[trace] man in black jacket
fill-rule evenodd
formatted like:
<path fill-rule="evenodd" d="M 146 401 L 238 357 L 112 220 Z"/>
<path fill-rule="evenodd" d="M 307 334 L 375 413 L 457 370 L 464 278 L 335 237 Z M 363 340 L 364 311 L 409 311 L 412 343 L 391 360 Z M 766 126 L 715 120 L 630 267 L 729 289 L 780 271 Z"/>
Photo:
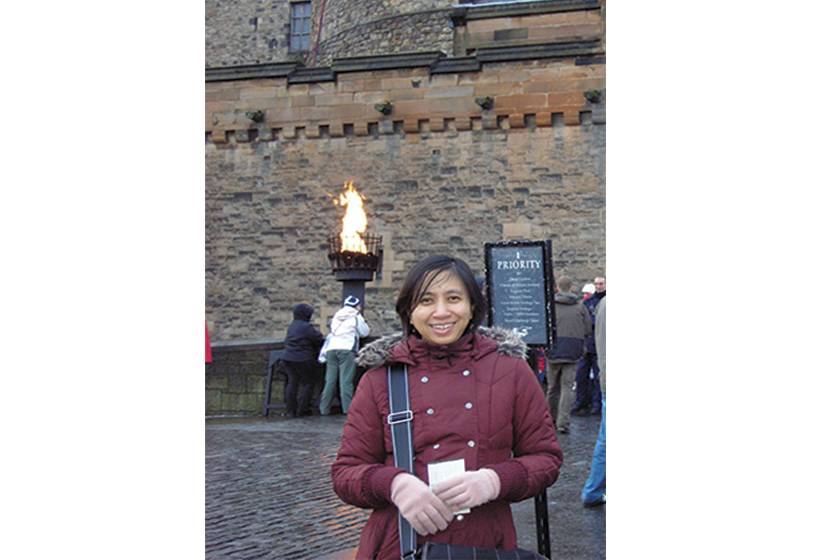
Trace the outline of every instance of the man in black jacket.
<path fill-rule="evenodd" d="M 575 379 L 578 364 L 585 354 L 585 338 L 592 333 L 592 325 L 589 313 L 573 292 L 572 279 L 562 275 L 557 282 L 557 292 L 555 296 L 556 334 L 554 346 L 546 352 L 547 368 L 547 399 L 552 418 L 559 433 L 569 433 L 570 421 L 570 414 L 575 397 L 574 389 Z"/>
<path fill-rule="evenodd" d="M 571 414 L 575 416 L 601 415 L 601 395 L 599 375 L 599 368 L 597 360 L 597 352 L 593 335 L 589 334 L 586 338 L 586 353 L 580 363 L 576 375 L 576 399 Z M 589 311 L 594 333 L 595 317 L 595 309 L 602 298 L 606 296 L 606 277 L 599 276 L 594 279 L 595 287 L 595 293 L 584 300 L 583 304 Z"/>

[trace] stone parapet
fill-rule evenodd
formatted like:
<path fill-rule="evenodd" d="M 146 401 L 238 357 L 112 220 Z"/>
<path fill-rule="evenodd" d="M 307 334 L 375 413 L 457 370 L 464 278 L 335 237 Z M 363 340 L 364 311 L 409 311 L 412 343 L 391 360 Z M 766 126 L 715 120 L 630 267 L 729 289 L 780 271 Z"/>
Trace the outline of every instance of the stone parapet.
<path fill-rule="evenodd" d="M 450 59 L 441 53 L 430 52 L 336 59 L 330 68 L 306 68 L 291 64 L 212 69 L 206 70 L 206 137 L 209 142 L 220 144 L 322 137 L 375 136 L 381 134 L 433 132 L 524 126 L 525 116 L 532 115 L 537 126 L 550 126 L 557 119 L 572 127 L 586 118 L 603 125 L 606 78 L 604 56 L 598 39 L 583 39 L 535 46 L 496 47 L 480 49 L 475 56 Z M 528 71 L 522 69 L 523 61 L 528 61 Z M 597 90 L 598 96 L 586 95 Z"/>

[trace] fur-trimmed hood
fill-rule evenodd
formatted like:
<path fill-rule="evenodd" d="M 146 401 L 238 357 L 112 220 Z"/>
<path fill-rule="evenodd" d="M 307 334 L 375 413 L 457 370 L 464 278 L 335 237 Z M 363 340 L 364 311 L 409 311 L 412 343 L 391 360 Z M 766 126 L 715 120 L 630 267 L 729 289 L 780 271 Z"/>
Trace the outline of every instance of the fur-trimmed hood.
<path fill-rule="evenodd" d="M 397 332 L 384 336 L 361 348 L 355 362 L 360 366 L 370 369 L 393 361 L 392 350 L 406 340 L 401 332 Z M 497 350 L 500 354 L 525 359 L 527 355 L 527 344 L 518 336 L 509 330 L 498 328 L 479 327 L 476 334 L 497 342 Z"/>

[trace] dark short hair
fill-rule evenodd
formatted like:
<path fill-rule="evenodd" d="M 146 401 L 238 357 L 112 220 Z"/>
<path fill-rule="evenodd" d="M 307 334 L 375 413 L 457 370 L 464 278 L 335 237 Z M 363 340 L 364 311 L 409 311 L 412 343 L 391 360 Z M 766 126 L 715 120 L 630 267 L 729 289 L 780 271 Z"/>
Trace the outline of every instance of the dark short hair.
<path fill-rule="evenodd" d="M 463 260 L 443 255 L 433 255 L 420 261 L 409 271 L 404 282 L 396 303 L 396 311 L 401 320 L 404 336 L 411 334 L 412 328 L 410 320 L 412 312 L 417 306 L 421 297 L 428 288 L 441 273 L 450 272 L 462 281 L 466 288 L 472 310 L 472 318 L 465 332 L 474 332 L 484 321 L 487 314 L 488 306 L 486 301 L 471 269 Z"/>

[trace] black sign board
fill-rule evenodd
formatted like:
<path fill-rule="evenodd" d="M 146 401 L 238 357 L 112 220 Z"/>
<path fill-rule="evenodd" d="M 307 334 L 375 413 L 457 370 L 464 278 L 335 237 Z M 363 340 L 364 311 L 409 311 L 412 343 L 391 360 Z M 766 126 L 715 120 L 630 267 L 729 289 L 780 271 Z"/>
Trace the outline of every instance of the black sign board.
<path fill-rule="evenodd" d="M 533 240 L 529 241 L 510 241 L 484 244 L 485 256 L 485 273 L 489 308 L 488 325 L 516 331 L 528 345 L 550 347 L 554 341 L 554 309 L 553 300 L 554 286 L 551 240 Z"/>

